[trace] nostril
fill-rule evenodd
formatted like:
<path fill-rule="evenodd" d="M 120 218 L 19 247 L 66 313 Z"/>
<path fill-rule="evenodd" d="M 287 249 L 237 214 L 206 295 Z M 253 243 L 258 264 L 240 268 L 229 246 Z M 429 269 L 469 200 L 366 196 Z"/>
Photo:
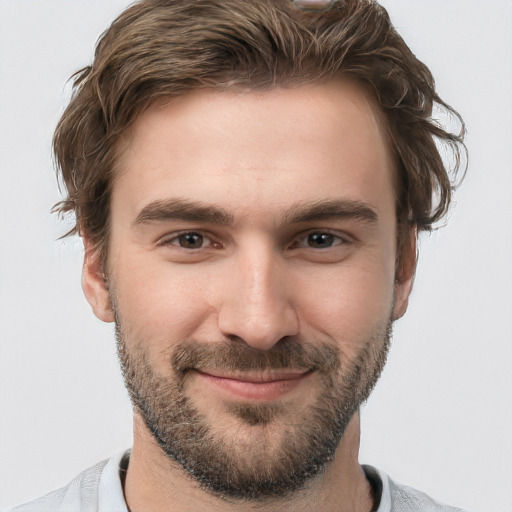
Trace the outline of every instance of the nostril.
<path fill-rule="evenodd" d="M 246 310 L 240 303 L 237 305 L 225 305 L 219 313 L 218 320 L 218 324 L 220 331 L 224 336 L 241 341 L 254 348 L 261 350 L 268 350 L 282 339 L 286 337 L 298 335 L 298 319 L 296 314 L 290 305 L 275 305 L 272 309 L 262 310 Z"/>

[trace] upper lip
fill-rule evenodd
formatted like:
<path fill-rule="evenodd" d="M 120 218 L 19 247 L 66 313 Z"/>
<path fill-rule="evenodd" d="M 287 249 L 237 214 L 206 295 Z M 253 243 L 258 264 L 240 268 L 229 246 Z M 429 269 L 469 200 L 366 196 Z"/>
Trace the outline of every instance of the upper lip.
<path fill-rule="evenodd" d="M 236 380 L 245 382 L 260 383 L 266 383 L 270 382 L 292 380 L 300 378 L 311 372 L 302 370 L 281 370 L 277 371 L 273 370 L 269 371 L 250 371 L 236 372 L 217 369 L 198 370 L 199 372 L 213 377 Z"/>

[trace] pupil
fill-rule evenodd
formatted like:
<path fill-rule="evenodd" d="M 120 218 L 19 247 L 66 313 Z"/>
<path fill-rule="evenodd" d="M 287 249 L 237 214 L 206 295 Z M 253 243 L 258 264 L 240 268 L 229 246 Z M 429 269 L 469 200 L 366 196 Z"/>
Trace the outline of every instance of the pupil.
<path fill-rule="evenodd" d="M 309 242 L 310 246 L 319 248 L 322 247 L 328 247 L 332 245 L 333 241 L 333 235 L 326 233 L 316 233 L 309 236 Z"/>
<path fill-rule="evenodd" d="M 201 248 L 203 243 L 203 239 L 202 235 L 195 233 L 188 233 L 181 236 L 179 240 L 180 246 L 186 248 Z"/>

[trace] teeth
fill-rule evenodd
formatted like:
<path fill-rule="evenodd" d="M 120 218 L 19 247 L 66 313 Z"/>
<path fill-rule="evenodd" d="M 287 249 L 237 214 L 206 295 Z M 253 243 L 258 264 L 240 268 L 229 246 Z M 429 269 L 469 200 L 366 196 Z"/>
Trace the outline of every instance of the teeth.
<path fill-rule="evenodd" d="M 297 8 L 302 10 L 311 11 L 326 11 L 330 9 L 334 4 L 336 0 L 292 0 L 292 4 Z"/>

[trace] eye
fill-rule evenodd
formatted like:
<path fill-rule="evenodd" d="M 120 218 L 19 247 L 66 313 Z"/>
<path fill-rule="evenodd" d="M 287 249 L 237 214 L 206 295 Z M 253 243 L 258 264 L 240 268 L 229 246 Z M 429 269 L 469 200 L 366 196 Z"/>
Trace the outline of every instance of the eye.
<path fill-rule="evenodd" d="M 182 232 L 171 237 L 165 238 L 161 241 L 159 245 L 168 245 L 185 249 L 195 250 L 200 249 L 214 245 L 209 237 L 197 232 Z"/>
<path fill-rule="evenodd" d="M 311 232 L 297 240 L 292 247 L 295 248 L 326 249 L 348 243 L 344 238 L 329 232 L 318 231 L 316 232 Z"/>
<path fill-rule="evenodd" d="M 191 249 L 198 249 L 203 247 L 204 242 L 204 238 L 201 234 L 197 233 L 185 233 L 176 237 L 176 241 L 180 247 Z"/>
<path fill-rule="evenodd" d="M 331 247 L 335 245 L 339 245 L 341 239 L 330 233 L 312 233 L 307 236 L 307 243 L 308 247 L 320 249 Z"/>

